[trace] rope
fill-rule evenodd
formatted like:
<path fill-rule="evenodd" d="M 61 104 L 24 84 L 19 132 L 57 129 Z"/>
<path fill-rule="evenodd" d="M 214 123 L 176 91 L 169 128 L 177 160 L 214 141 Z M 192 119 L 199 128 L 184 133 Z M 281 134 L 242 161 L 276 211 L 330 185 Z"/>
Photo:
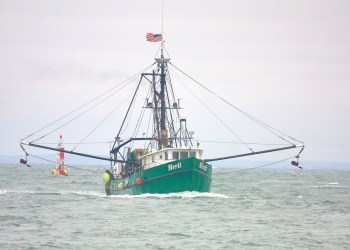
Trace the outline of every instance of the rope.
<path fill-rule="evenodd" d="M 271 165 L 273 165 L 290 159 L 295 158 L 295 156 L 294 156 L 292 157 L 291 157 L 278 161 L 270 163 L 255 167 L 249 168 L 238 170 L 231 171 L 227 172 L 219 173 L 214 173 L 214 175 L 226 174 L 240 172 L 252 170 L 264 167 Z"/>

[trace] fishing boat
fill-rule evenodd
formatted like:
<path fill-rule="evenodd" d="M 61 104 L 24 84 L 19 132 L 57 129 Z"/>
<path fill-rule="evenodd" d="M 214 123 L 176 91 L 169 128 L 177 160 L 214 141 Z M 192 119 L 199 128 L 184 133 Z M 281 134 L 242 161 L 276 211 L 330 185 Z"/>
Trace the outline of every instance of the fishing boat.
<path fill-rule="evenodd" d="M 268 131 L 287 142 L 287 145 L 261 150 L 255 150 L 238 137 L 247 148 L 248 152 L 217 157 L 211 158 L 205 158 L 204 150 L 194 137 L 194 132 L 188 129 L 187 120 L 180 115 L 182 108 L 179 100 L 175 97 L 169 72 L 169 67 L 178 68 L 172 64 L 170 58 L 165 55 L 164 42 L 161 34 L 148 33 L 146 37 L 148 42 L 160 42 L 160 54 L 156 56 L 155 61 L 146 71 L 141 73 L 138 84 L 123 118 L 120 119 L 121 125 L 109 152 L 109 158 L 65 149 L 61 147 L 52 147 L 37 143 L 38 140 L 43 138 L 47 135 L 42 136 L 35 140 L 27 141 L 27 139 L 47 128 L 47 126 L 22 139 L 20 144 L 26 155 L 30 155 L 23 147 L 28 146 L 57 151 L 63 153 L 78 155 L 84 157 L 88 157 L 110 162 L 110 167 L 102 174 L 106 195 L 119 195 L 123 194 L 138 195 L 147 193 L 154 194 L 162 194 L 188 191 L 195 192 L 210 192 L 212 180 L 212 162 L 293 149 L 300 148 L 299 152 L 292 156 L 297 159 L 291 162 L 294 166 L 299 166 L 299 156 L 305 147 L 303 143 L 273 128 L 239 109 L 198 82 L 195 82 L 204 89 L 232 108 L 236 109 Z M 135 133 L 128 137 L 121 138 L 121 131 L 127 126 L 127 121 L 137 96 L 141 82 L 149 85 L 149 90 L 145 98 L 140 116 L 135 126 Z M 137 137 L 143 114 L 147 109 L 151 115 L 148 124 L 149 131 Z M 20 161 L 26 164 L 28 159 Z M 55 132 L 57 129 L 49 132 Z"/>

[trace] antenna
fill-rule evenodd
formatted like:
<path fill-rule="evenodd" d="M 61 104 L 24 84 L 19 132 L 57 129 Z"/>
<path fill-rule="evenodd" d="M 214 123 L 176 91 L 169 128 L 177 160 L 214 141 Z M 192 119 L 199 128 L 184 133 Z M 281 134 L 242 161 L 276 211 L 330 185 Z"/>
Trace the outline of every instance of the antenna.
<path fill-rule="evenodd" d="M 164 8 L 163 7 L 163 0 L 162 1 L 162 42 L 164 37 L 163 34 L 163 15 L 164 17 L 163 12 Z"/>

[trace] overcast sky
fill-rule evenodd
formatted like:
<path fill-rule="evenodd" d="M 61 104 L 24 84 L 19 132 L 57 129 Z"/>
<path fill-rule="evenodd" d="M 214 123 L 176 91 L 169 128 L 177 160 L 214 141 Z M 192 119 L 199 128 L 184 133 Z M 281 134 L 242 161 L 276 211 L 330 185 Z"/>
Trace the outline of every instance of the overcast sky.
<path fill-rule="evenodd" d="M 174 64 L 203 84 L 247 112 L 286 133 L 305 142 L 306 149 L 302 159 L 322 161 L 349 162 L 350 144 L 350 1 L 293 0 L 289 1 L 213 1 L 200 0 L 192 1 L 174 1 L 164 0 L 164 34 L 167 49 Z M 0 0 L 0 112 L 1 116 L 0 155 L 14 155 L 21 154 L 18 141 L 22 138 L 151 64 L 160 44 L 145 42 L 145 32 L 161 33 L 161 0 L 99 1 L 34 1 Z M 113 139 L 116 132 L 103 131 L 102 140 Z M 206 116 L 204 125 L 213 128 Z M 93 126 L 99 121 L 88 120 Z M 214 130 L 208 138 L 213 138 Z M 209 102 L 212 107 L 216 102 Z M 115 123 L 120 124 L 120 118 Z"/>

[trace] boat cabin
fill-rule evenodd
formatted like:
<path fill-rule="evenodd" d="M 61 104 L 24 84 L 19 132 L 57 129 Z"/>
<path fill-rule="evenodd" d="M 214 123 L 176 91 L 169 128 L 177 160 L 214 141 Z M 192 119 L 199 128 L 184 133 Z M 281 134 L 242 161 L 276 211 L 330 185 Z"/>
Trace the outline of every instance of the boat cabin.
<path fill-rule="evenodd" d="M 166 148 L 161 150 L 157 150 L 144 155 L 139 158 L 141 165 L 142 166 L 144 170 L 155 167 L 156 166 L 177 160 L 195 157 L 196 158 L 201 159 L 202 157 L 203 150 L 202 149 L 194 148 L 196 149 L 191 148 L 187 148 L 183 147 L 185 148 Z"/>

